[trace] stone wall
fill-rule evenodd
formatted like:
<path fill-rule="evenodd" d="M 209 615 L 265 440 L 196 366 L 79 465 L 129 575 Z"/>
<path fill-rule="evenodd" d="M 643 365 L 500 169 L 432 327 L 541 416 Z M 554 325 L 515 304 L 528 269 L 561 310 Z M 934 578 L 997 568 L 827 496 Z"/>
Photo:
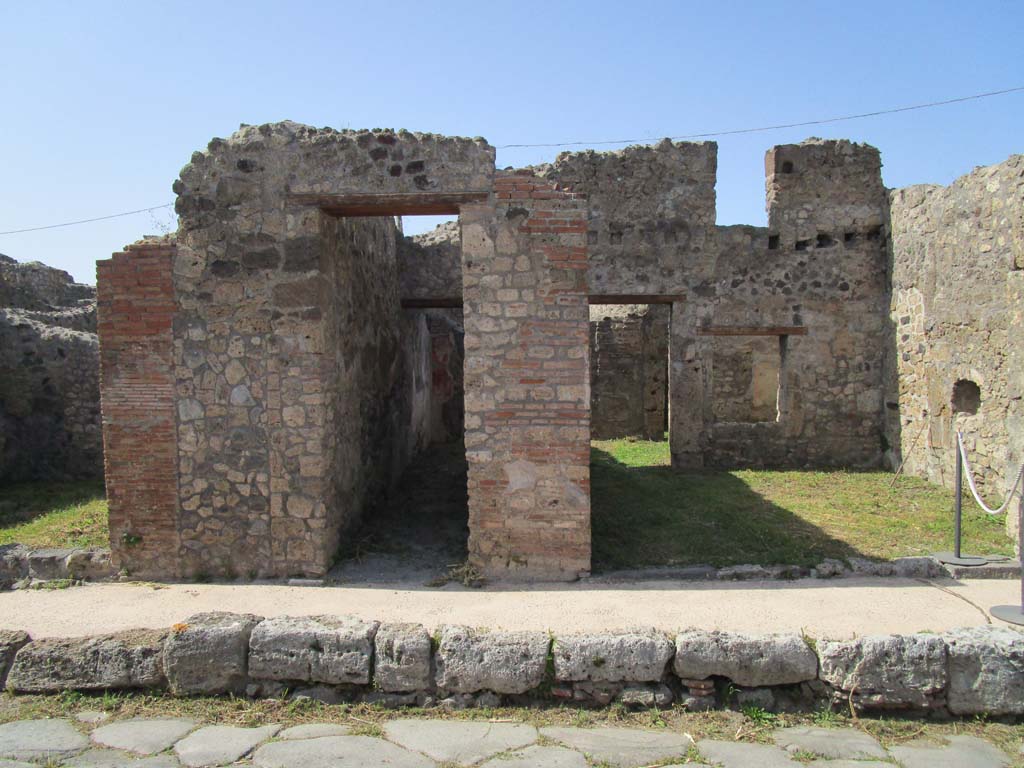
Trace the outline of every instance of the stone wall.
<path fill-rule="evenodd" d="M 778 416 L 778 393 L 782 351 L 779 336 L 719 336 L 712 340 L 712 365 L 711 410 L 715 422 L 750 423 L 777 421 Z"/>
<path fill-rule="evenodd" d="M 651 440 L 664 440 L 667 424 L 667 387 L 669 307 L 665 305 L 590 305 L 590 321 L 591 439 L 610 439 L 633 436 Z"/>
<path fill-rule="evenodd" d="M 488 205 L 461 209 L 465 329 L 466 449 L 469 466 L 470 563 L 490 578 L 571 579 L 590 571 L 589 416 L 586 202 L 546 181 L 523 172 L 500 174 L 495 180 L 496 211 Z"/>
<path fill-rule="evenodd" d="M 905 472 L 953 487 L 955 431 L 962 430 L 976 476 L 990 506 L 1000 504 L 1024 457 L 1024 170 L 1024 156 L 1017 155 L 1000 164 L 978 169 L 947 186 L 917 185 L 891 192 L 892 290 L 891 317 L 896 355 L 888 384 L 892 406 L 888 425 L 895 461 L 905 460 Z M 958 380 L 976 384 L 981 403 L 952 402 Z M 1009 514 L 1008 522 L 1015 527 L 1016 514 Z"/>
<path fill-rule="evenodd" d="M 35 262 L 20 263 L 0 254 L 0 483 L 33 480 L 64 480 L 102 477 L 102 442 L 99 401 L 99 360 L 94 287 L 74 283 L 67 273 Z"/>
<path fill-rule="evenodd" d="M 444 298 L 453 299 L 462 298 L 462 267 L 459 222 L 453 221 L 443 223 L 429 232 L 408 237 L 401 237 L 398 241 L 398 258 L 401 298 L 431 299 Z"/>

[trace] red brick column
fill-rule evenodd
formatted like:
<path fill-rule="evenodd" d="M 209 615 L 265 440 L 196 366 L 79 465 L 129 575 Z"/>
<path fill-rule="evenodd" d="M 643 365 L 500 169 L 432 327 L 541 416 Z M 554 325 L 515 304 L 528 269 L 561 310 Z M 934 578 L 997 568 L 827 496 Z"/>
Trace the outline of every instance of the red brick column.
<path fill-rule="evenodd" d="M 168 578 L 178 575 L 178 514 L 176 426 L 174 408 L 172 321 L 176 310 L 172 280 L 173 244 L 138 243 L 97 264 L 98 324 L 101 370 L 101 399 L 106 487 L 109 509 L 111 547 L 115 564 L 133 575 Z"/>
<path fill-rule="evenodd" d="M 558 189 L 552 183 L 527 175 L 499 175 L 495 181 L 495 206 L 463 207 L 460 218 L 462 223 L 465 342 L 466 446 L 469 465 L 470 557 L 473 565 L 493 578 L 573 579 L 590 571 L 589 432 L 590 428 L 589 341 L 586 240 L 587 210 L 581 197 Z"/>

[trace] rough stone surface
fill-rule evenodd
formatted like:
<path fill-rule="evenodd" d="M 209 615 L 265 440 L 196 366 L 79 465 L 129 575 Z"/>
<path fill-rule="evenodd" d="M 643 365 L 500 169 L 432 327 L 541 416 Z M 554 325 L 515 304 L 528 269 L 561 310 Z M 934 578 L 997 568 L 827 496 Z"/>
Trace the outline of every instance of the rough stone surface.
<path fill-rule="evenodd" d="M 524 747 L 537 741 L 537 730 L 532 726 L 523 724 L 445 721 L 399 720 L 387 723 L 384 727 L 388 739 L 412 751 L 423 753 L 440 762 L 450 762 L 462 765 L 473 765 L 502 752 Z"/>
<path fill-rule="evenodd" d="M 19 760 L 44 760 L 71 756 L 88 747 L 88 739 L 77 731 L 68 720 L 28 720 L 0 724 L 0 758 Z"/>
<path fill-rule="evenodd" d="M 799 635 L 775 635 L 753 636 L 724 632 L 709 632 L 701 630 L 687 630 L 677 636 L 673 669 L 680 678 L 704 679 L 714 675 L 725 676 L 738 685 L 753 687 L 797 683 L 815 679 L 818 669 L 818 658 Z"/>
<path fill-rule="evenodd" d="M 672 642 L 662 634 L 651 631 L 645 632 L 635 631 L 629 633 L 598 635 L 582 635 L 558 637 L 554 644 L 555 679 L 561 681 L 618 681 L 653 682 L 660 681 L 674 650 Z"/>
<path fill-rule="evenodd" d="M 94 730 L 91 735 L 92 741 L 102 746 L 144 755 L 153 755 L 168 749 L 194 729 L 197 725 L 193 720 L 168 718 L 169 719 L 136 719 L 117 722 L 102 726 Z"/>
<path fill-rule="evenodd" d="M 585 757 L 578 752 L 559 747 L 533 746 L 526 749 L 497 757 L 482 764 L 482 768 L 587 768 L 588 764 Z"/>
<path fill-rule="evenodd" d="M 379 739 L 360 736 L 335 736 L 330 737 L 285 741 L 268 744 L 257 749 L 253 756 L 253 763 L 260 768 L 436 768 L 436 764 L 425 756 L 411 752 Z"/>
<path fill-rule="evenodd" d="M 1012 763 L 1008 756 L 999 749 L 979 738 L 961 735 L 948 737 L 946 746 L 938 746 L 926 743 L 912 743 L 891 747 L 890 752 L 903 768 L 1004 768 Z"/>
<path fill-rule="evenodd" d="M 77 479 L 102 477 L 102 450 L 99 401 L 99 366 L 94 287 L 74 283 L 69 273 L 35 262 L 19 263 L 0 253 L 0 482 Z"/>
<path fill-rule="evenodd" d="M 261 621 L 261 617 L 245 614 L 236 614 L 215 612 L 193 615 L 182 624 L 175 626 L 166 641 L 164 663 L 170 690 L 177 695 L 207 695 L 244 692 L 248 673 L 249 640 L 254 627 Z"/>
<path fill-rule="evenodd" d="M 995 716 L 1024 714 L 1024 635 L 1011 629 L 998 627 L 979 627 L 954 631 L 945 635 L 949 658 L 949 681 L 947 700 L 950 712 L 962 716 L 986 713 Z"/>
<path fill-rule="evenodd" d="M 285 729 L 278 734 L 278 738 L 286 740 L 319 738 L 329 736 L 337 736 L 346 735 L 350 732 L 348 726 L 334 724 L 321 723 L 317 724 L 310 724 L 295 726 Z"/>
<path fill-rule="evenodd" d="M 887 753 L 875 739 L 863 731 L 847 728 L 823 728 L 802 726 L 779 729 L 772 734 L 778 746 L 792 752 L 797 751 L 810 752 L 828 759 L 847 759 L 862 760 L 870 758 L 887 759 Z"/>
<path fill-rule="evenodd" d="M 8 672 L 18 650 L 22 647 L 29 641 L 29 637 L 27 633 L 21 631 L 7 630 L 0 630 L 0 691 L 4 688 Z"/>
<path fill-rule="evenodd" d="M 261 743 L 271 738 L 280 730 L 280 726 L 274 725 L 255 728 L 246 728 L 213 725 L 201 728 L 193 732 L 175 744 L 174 751 L 183 765 L 193 768 L 226 765 L 246 756 Z"/>
<path fill-rule="evenodd" d="M 96 637 L 36 640 L 24 646 L 18 652 L 8 675 L 7 686 L 14 691 L 37 693 L 52 693 L 68 690 L 94 690 L 148 688 L 162 687 L 164 683 L 163 654 L 164 631 L 132 630 L 126 632 Z"/>
<path fill-rule="evenodd" d="M 375 685 L 385 692 L 419 691 L 428 688 L 431 682 L 431 639 L 424 626 L 412 624 L 386 624 L 380 626 L 375 634 L 374 679 Z"/>
<path fill-rule="evenodd" d="M 854 702 L 866 707 L 927 707 L 933 705 L 934 697 L 945 689 L 948 679 L 946 642 L 938 635 L 919 634 L 906 636 L 895 635 L 866 637 L 846 642 L 819 642 L 818 649 L 821 661 L 820 679 L 832 685 L 846 699 L 852 694 Z"/>
<path fill-rule="evenodd" d="M 435 657 L 436 669 L 435 678 L 438 688 L 457 693 L 473 693 L 484 690 L 507 694 L 523 693 L 539 686 L 543 680 L 550 641 L 548 635 L 538 632 L 478 632 L 465 627 L 447 626 L 441 629 L 439 645 Z"/>
<path fill-rule="evenodd" d="M 250 642 L 249 673 L 252 678 L 284 681 L 302 681 L 331 684 L 368 684 L 370 680 L 375 635 L 380 624 L 351 617 L 280 617 L 264 620 L 254 629 Z"/>
<path fill-rule="evenodd" d="M 590 729 L 566 727 L 548 727 L 540 730 L 542 736 L 564 744 L 589 756 L 596 762 L 603 762 L 618 768 L 637 768 L 654 764 L 662 764 L 675 759 L 681 762 L 693 741 L 689 736 L 674 733 L 616 728 L 596 728 Z"/>
<path fill-rule="evenodd" d="M 755 765 L 759 768 L 796 768 L 802 764 L 792 759 L 787 752 L 777 747 L 760 744 L 703 740 L 696 745 L 701 756 L 725 768 L 750 768 Z"/>
<path fill-rule="evenodd" d="M 138 757 L 119 750 L 93 748 L 63 763 L 63 768 L 179 768 L 180 762 L 171 755 L 159 755 L 147 757 Z"/>

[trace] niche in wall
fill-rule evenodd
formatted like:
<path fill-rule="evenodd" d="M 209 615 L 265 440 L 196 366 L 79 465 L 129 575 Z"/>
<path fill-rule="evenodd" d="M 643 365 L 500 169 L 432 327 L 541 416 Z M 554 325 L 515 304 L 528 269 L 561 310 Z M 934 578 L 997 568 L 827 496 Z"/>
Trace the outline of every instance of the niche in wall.
<path fill-rule="evenodd" d="M 975 382 L 968 379 L 960 379 L 955 382 L 953 386 L 951 400 L 952 409 L 954 414 L 961 413 L 973 415 L 977 413 L 980 407 L 981 401 L 980 387 Z"/>

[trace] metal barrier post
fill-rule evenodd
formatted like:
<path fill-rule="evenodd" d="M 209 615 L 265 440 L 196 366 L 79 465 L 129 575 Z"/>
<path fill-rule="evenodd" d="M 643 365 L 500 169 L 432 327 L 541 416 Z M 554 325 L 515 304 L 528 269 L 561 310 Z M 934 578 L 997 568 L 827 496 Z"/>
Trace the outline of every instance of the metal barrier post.
<path fill-rule="evenodd" d="M 959 431 L 954 445 L 955 457 L 954 528 L 954 552 L 940 552 L 933 555 L 935 559 L 944 564 L 964 566 L 980 566 L 990 562 L 984 557 L 968 555 L 964 556 L 961 551 L 962 533 L 962 497 L 963 475 L 963 461 L 960 450 Z"/>
<path fill-rule="evenodd" d="M 1001 605 L 995 606 L 990 609 L 992 616 L 1006 622 L 1018 625 L 1024 625 L 1024 490 L 1021 491 L 1018 504 L 1018 541 L 1020 560 L 1022 564 L 1021 573 L 1021 605 Z"/>

